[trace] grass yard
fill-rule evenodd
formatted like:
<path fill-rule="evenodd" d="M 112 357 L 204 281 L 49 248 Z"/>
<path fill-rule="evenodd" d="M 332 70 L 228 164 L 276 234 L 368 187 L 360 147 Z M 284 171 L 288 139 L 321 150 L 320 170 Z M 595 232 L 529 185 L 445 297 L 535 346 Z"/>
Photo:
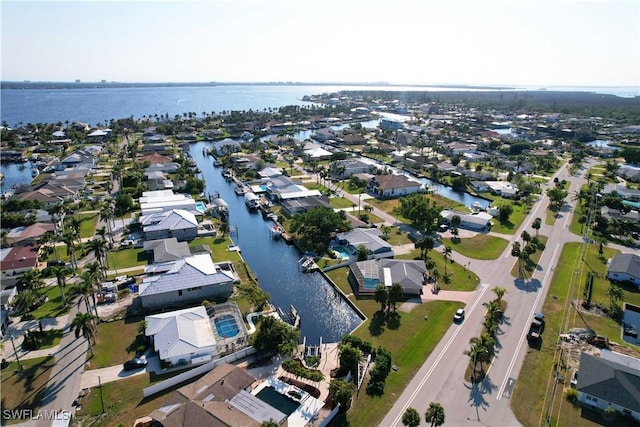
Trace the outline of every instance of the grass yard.
<path fill-rule="evenodd" d="M 1 388 L 2 392 L 1 403 L 3 411 L 0 411 L 3 425 L 14 424 L 22 420 L 14 419 L 10 420 L 5 418 L 5 409 L 11 410 L 28 409 L 37 409 L 43 400 L 46 386 L 50 376 L 51 370 L 55 363 L 55 359 L 51 357 L 40 358 L 21 360 L 24 369 L 22 373 L 17 373 L 18 366 L 17 362 L 10 362 L 1 372 Z"/>
<path fill-rule="evenodd" d="M 483 234 L 479 234 L 471 238 L 452 239 L 447 239 L 448 243 L 451 249 L 467 257 L 482 260 L 491 260 L 496 259 L 500 256 L 507 246 L 509 242 L 506 240 L 493 236 Z"/>
<path fill-rule="evenodd" d="M 143 319 L 142 317 L 130 317 L 125 319 L 111 322 L 103 322 L 98 324 L 98 332 L 96 335 L 96 345 L 94 345 L 94 356 L 89 359 L 90 369 L 97 369 L 121 364 L 134 357 L 138 348 L 145 344 L 138 335 L 138 326 Z M 90 351 L 86 354 L 90 358 Z"/>
<path fill-rule="evenodd" d="M 353 291 L 348 281 L 348 273 L 349 271 L 348 267 L 342 267 L 330 271 L 325 273 L 342 291 L 346 295 L 353 293 Z"/>
<path fill-rule="evenodd" d="M 389 239 L 386 241 L 393 246 L 402 245 L 406 244 L 413 243 L 409 237 L 407 233 L 403 232 L 400 228 L 393 227 L 389 233 Z"/>
<path fill-rule="evenodd" d="M 606 265 L 598 256 L 597 249 L 586 252 L 585 261 L 576 268 L 576 260 L 580 260 L 580 243 L 568 243 L 564 247 L 551 282 L 547 298 L 542 309 L 545 314 L 545 327 L 540 347 L 529 347 L 511 401 L 513 410 L 520 422 L 527 426 L 537 426 L 549 407 L 550 393 L 548 396 L 547 405 L 543 407 L 547 384 L 552 384 L 554 357 L 559 333 L 565 332 L 565 328 L 580 327 L 589 327 L 595 330 L 597 334 L 606 335 L 609 339 L 630 348 L 634 348 L 620 340 L 620 326 L 613 320 L 606 316 L 583 312 L 580 317 L 570 305 L 571 313 L 566 313 L 569 323 L 565 318 L 565 309 L 567 298 L 581 297 L 587 271 L 593 270 L 602 278 L 606 270 Z M 590 426 L 603 425 L 603 419 L 597 414 L 593 417 L 591 411 L 584 411 L 573 406 L 563 397 L 563 386 L 559 382 L 551 413 L 551 425 L 571 425 Z M 601 299 L 608 286 L 607 281 L 597 277 L 594 281 L 594 300 Z M 561 369 L 560 375 L 569 378 L 575 367 L 565 356 L 566 369 Z M 625 300 L 630 301 L 640 299 L 640 294 L 631 296 L 625 291 Z M 605 248 L 605 258 L 612 256 L 615 251 Z"/>
<path fill-rule="evenodd" d="M 80 227 L 80 238 L 90 238 L 95 235 L 96 227 L 99 218 L 97 213 L 80 213 L 76 216 L 81 220 Z"/>
<path fill-rule="evenodd" d="M 107 258 L 109 269 L 121 268 L 128 268 L 140 266 L 145 266 L 149 264 L 151 260 L 150 256 L 145 252 L 143 248 L 139 248 L 129 247 L 107 252 Z"/>
<path fill-rule="evenodd" d="M 212 252 L 211 254 L 214 262 L 219 262 L 228 260 L 234 262 L 242 260 L 240 256 L 236 251 L 228 251 L 226 247 L 232 243 L 229 236 L 219 237 L 215 237 L 206 237 L 196 238 L 189 242 L 189 248 L 199 245 L 206 245 L 210 248 Z"/>
<path fill-rule="evenodd" d="M 348 199 L 341 197 L 332 197 L 328 200 L 333 208 L 338 209 L 350 208 L 356 205 Z"/>
<path fill-rule="evenodd" d="M 509 218 L 509 220 L 503 223 L 496 218 L 493 220 L 494 224 L 491 229 L 491 231 L 502 234 L 514 234 L 518 229 L 526 218 L 528 209 L 525 204 L 519 201 L 511 201 L 508 199 L 504 199 L 500 197 L 493 197 L 494 202 L 502 203 L 500 202 L 512 203 L 513 211 Z"/>
<path fill-rule="evenodd" d="M 445 262 L 442 253 L 436 250 L 431 250 L 429 255 L 435 262 L 441 276 L 438 283 L 443 290 L 468 291 L 475 290 L 480 283 L 480 278 L 473 272 L 471 264 L 468 270 L 466 266 L 454 262 L 447 262 L 446 267 L 446 272 L 450 282 L 448 285 L 445 281 Z M 408 259 L 412 260 L 420 257 L 420 249 L 415 249 L 409 253 L 396 256 L 395 259 Z"/>
<path fill-rule="evenodd" d="M 57 285 L 49 286 L 41 289 L 46 295 L 49 300 L 32 312 L 35 319 L 51 318 L 60 316 L 65 314 L 69 311 L 71 292 L 72 284 L 67 284 L 64 289 L 65 297 L 67 301 L 67 307 L 63 308 L 62 305 L 62 297 L 60 289 Z"/>
<path fill-rule="evenodd" d="M 89 393 L 81 399 L 82 408 L 76 413 L 75 420 L 84 425 L 107 426 L 132 425 L 134 420 L 147 415 L 154 410 L 159 408 L 170 393 L 185 384 L 180 384 L 144 400 L 142 390 L 152 384 L 166 379 L 179 373 L 179 371 L 167 375 L 143 374 L 113 382 L 103 384 L 101 392 L 97 387 L 90 389 Z M 106 414 L 100 417 L 102 411 L 101 394 Z"/>
<path fill-rule="evenodd" d="M 420 367 L 431 353 L 451 324 L 451 319 L 456 309 L 462 307 L 461 303 L 441 301 L 436 301 L 418 305 L 409 313 L 397 311 L 397 316 L 385 322 L 379 318 L 374 318 L 372 311 L 378 310 L 380 305 L 369 299 L 365 304 L 358 300 L 358 305 L 369 317 L 353 334 L 371 342 L 375 346 L 382 345 L 392 352 L 392 363 L 399 367 L 398 371 L 391 371 L 386 381 L 384 395 L 380 396 L 370 396 L 365 393 L 366 384 L 362 385 L 361 391 L 356 397 L 346 416 L 337 417 L 334 426 L 371 426 L 378 425 Z M 425 320 L 426 315 L 429 320 Z"/>

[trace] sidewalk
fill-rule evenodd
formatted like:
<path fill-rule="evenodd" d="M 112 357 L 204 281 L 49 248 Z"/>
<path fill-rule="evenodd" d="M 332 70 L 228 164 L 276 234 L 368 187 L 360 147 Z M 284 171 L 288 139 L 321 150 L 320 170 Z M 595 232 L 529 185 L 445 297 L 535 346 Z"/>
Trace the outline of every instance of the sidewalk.
<path fill-rule="evenodd" d="M 42 328 L 44 331 L 55 330 L 62 330 L 64 334 L 69 332 L 64 330 L 67 328 L 69 321 L 69 314 L 54 318 L 47 318 L 39 320 L 33 320 L 16 322 L 15 320 L 9 327 L 2 341 L 2 357 L 9 361 L 15 360 L 15 353 L 13 347 L 14 345 L 18 354 L 18 358 L 25 360 L 42 357 L 46 357 L 55 353 L 59 350 L 59 345 L 40 350 L 27 351 L 22 348 L 22 344 L 24 340 L 24 334 L 30 330 L 40 331 L 39 322 L 42 322 Z M 13 346 L 11 342 L 11 334 L 13 334 Z"/>

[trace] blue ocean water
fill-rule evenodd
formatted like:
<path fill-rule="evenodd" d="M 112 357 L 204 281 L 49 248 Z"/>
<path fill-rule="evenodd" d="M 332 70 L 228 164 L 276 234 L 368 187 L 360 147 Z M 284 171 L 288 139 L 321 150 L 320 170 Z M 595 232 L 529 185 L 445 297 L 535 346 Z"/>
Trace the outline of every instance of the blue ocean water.
<path fill-rule="evenodd" d="M 302 105 L 309 104 L 301 100 L 306 95 L 332 93 L 342 90 L 372 90 L 441 91 L 461 90 L 478 91 L 487 89 L 467 87 L 377 86 L 281 85 L 220 85 L 216 86 L 119 87 L 103 88 L 36 89 L 8 89 L 4 88 L 0 90 L 0 120 L 13 127 L 22 124 L 33 123 L 82 122 L 93 126 L 107 122 L 111 119 L 118 119 L 132 116 L 136 118 L 168 114 L 172 118 L 176 115 L 192 112 L 197 114 L 235 110 L 260 110 L 280 107 L 286 105 Z M 640 95 L 640 89 L 636 87 L 580 87 L 553 87 L 548 90 L 569 91 L 574 90 L 618 95 L 627 97 Z M 516 87 L 520 90 L 536 90 L 541 88 Z"/>

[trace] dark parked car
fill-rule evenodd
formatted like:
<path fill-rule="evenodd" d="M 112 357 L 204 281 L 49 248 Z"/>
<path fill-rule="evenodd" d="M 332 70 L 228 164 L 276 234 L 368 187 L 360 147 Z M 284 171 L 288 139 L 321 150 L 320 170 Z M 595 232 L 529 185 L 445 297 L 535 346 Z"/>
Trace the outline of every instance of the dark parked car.
<path fill-rule="evenodd" d="M 47 262 L 47 267 L 52 267 L 59 266 L 63 267 L 68 265 L 67 264 L 65 261 L 59 260 L 52 260 Z"/>
<path fill-rule="evenodd" d="M 146 360 L 143 355 L 142 357 L 137 357 L 128 361 L 123 364 L 123 369 L 126 371 L 134 370 L 140 368 L 144 368 L 147 364 L 147 360 Z"/>

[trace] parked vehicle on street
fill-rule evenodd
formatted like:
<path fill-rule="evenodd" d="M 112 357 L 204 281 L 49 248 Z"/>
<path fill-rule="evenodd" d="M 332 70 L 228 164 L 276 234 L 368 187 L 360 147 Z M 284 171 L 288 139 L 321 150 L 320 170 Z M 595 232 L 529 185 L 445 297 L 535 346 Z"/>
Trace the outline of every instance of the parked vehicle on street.
<path fill-rule="evenodd" d="M 544 327 L 544 314 L 538 311 L 534 316 L 534 318 L 531 323 L 527 337 L 528 341 L 534 341 L 539 339 Z"/>
<path fill-rule="evenodd" d="M 463 321 L 465 316 L 465 311 L 463 308 L 459 308 L 454 315 L 453 320 L 455 323 L 459 323 Z"/>

